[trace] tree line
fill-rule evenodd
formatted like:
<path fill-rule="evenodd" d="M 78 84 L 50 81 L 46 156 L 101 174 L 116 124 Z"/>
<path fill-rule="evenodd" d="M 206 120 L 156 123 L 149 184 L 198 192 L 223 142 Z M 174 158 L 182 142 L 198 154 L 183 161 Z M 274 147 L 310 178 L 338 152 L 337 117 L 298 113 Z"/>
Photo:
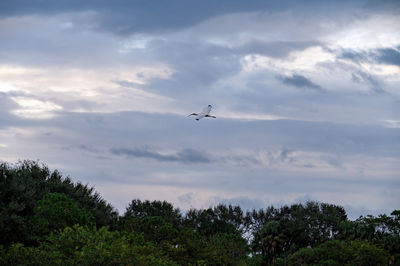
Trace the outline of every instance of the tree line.
<path fill-rule="evenodd" d="M 51 172 L 47 166 L 34 161 L 22 161 L 15 164 L 0 162 L 0 265 L 183 265 L 400 265 L 400 210 L 394 210 L 391 215 L 363 216 L 353 221 L 349 220 L 343 207 L 331 204 L 311 201 L 303 204 L 294 204 L 277 208 L 270 206 L 264 209 L 245 211 L 241 207 L 222 204 L 206 209 L 192 209 L 184 212 L 165 201 L 143 201 L 139 199 L 133 199 L 122 216 L 92 188 L 80 183 L 73 183 L 69 177 L 64 177 L 56 170 Z"/>

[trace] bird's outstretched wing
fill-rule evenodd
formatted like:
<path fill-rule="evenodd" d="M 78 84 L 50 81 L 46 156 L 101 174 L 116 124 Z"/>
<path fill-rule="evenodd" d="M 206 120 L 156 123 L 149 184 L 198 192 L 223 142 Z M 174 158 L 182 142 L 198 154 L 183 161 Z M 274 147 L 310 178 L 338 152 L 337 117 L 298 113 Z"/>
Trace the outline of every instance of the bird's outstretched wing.
<path fill-rule="evenodd" d="M 209 105 L 207 106 L 203 109 L 201 113 L 193 113 L 188 115 L 187 117 L 191 116 L 194 115 L 192 116 L 197 116 L 196 120 L 199 120 L 205 117 L 209 117 L 215 118 L 217 117 L 209 115 L 210 111 L 211 111 L 212 107 L 213 106 Z"/>
<path fill-rule="evenodd" d="M 208 115 L 210 112 L 212 108 L 212 107 L 213 106 L 210 105 L 206 106 L 203 110 L 201 114 L 206 115 Z"/>

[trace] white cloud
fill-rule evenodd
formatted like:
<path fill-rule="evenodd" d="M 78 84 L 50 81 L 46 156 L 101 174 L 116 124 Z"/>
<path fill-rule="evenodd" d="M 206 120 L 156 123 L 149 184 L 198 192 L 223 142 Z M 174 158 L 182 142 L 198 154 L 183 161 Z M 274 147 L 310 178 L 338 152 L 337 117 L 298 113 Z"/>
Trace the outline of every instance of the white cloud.
<path fill-rule="evenodd" d="M 18 109 L 11 111 L 15 114 L 24 118 L 33 119 L 47 119 L 53 117 L 55 112 L 62 110 L 62 107 L 51 102 L 47 101 L 42 101 L 26 97 L 11 97 L 21 108 L 16 108 Z"/>
<path fill-rule="evenodd" d="M 386 119 L 388 120 L 383 120 L 384 123 L 388 126 L 392 128 L 400 128 L 400 121 L 398 120 Z"/>
<path fill-rule="evenodd" d="M 400 41 L 400 23 L 397 15 L 393 14 L 378 14 L 374 15 L 358 18 L 345 26 L 323 37 L 322 40 L 328 43 L 333 47 L 350 48 L 350 49 L 361 50 L 390 47 L 399 45 Z"/>
<path fill-rule="evenodd" d="M 22 108 L 15 110 L 15 114 L 29 118 L 50 118 L 55 111 L 84 112 L 109 112 L 132 111 L 155 112 L 164 112 L 165 108 L 173 103 L 173 99 L 142 90 L 140 86 L 154 78 L 161 79 L 169 78 L 172 72 L 168 67 L 162 66 L 131 68 L 108 69 L 106 68 L 92 69 L 60 68 L 56 69 L 48 68 L 32 68 L 7 66 L 0 67 L 1 91 L 5 92 L 16 91 L 23 93 L 27 96 L 13 98 Z M 123 81 L 122 85 L 115 81 Z M 82 100 L 87 104 L 79 104 Z"/>
<path fill-rule="evenodd" d="M 249 72 L 254 71 L 262 71 L 262 69 L 270 69 L 278 72 L 279 73 L 290 73 L 294 71 L 316 71 L 316 65 L 320 63 L 333 62 L 335 58 L 333 54 L 326 51 L 320 46 L 313 46 L 315 47 L 310 47 L 302 51 L 295 51 L 290 53 L 288 57 L 280 59 L 272 58 L 267 56 L 257 55 L 247 55 L 243 57 L 242 64 L 244 70 Z"/>

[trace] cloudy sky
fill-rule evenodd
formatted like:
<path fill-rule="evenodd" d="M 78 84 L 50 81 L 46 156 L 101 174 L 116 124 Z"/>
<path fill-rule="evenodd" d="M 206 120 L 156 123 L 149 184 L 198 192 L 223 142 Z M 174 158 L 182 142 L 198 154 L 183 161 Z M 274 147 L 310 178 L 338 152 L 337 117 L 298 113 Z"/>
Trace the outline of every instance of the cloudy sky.
<path fill-rule="evenodd" d="M 0 159 L 11 163 L 23 159 L 39 160 L 73 179 L 95 187 L 121 214 L 132 199 L 168 200 L 182 209 L 208 207 L 221 202 L 238 204 L 245 208 L 260 208 L 315 200 L 344 206 L 352 219 L 360 215 L 389 213 L 400 205 L 400 4 L 396 1 L 255 1 L 210 0 L 194 1 L 68 1 L 2 0 L 0 4 Z M 195 120 L 187 114 L 199 111 L 208 104 L 213 105 L 212 113 L 217 119 Z"/>

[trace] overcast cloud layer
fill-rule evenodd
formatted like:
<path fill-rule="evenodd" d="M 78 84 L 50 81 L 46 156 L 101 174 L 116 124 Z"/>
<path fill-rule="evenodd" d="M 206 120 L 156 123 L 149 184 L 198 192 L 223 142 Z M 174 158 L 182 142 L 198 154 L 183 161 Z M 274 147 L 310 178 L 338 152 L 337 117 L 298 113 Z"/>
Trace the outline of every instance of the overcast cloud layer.
<path fill-rule="evenodd" d="M 14 162 L 20 159 L 39 159 L 51 168 L 59 170 L 73 179 L 93 186 L 122 213 L 133 198 L 168 200 L 183 209 L 208 207 L 220 202 L 238 204 L 245 208 L 256 208 L 314 200 L 343 205 L 352 219 L 359 215 L 389 213 L 400 206 L 400 68 L 400 4 L 396 1 L 323 1 L 228 1 L 21 1 L 0 2 L 0 160 Z M 194 120 L 185 116 L 209 104 L 213 105 L 212 113 L 217 119 Z"/>

